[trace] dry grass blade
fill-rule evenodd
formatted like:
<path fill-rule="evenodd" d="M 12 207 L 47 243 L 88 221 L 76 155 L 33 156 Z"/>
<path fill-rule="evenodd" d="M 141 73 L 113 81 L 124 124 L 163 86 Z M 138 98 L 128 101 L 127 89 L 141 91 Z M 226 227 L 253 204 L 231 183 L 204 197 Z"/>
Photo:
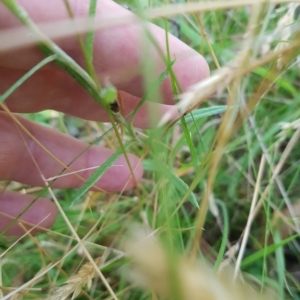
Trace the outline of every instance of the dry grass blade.
<path fill-rule="evenodd" d="M 202 229 L 205 223 L 209 199 L 210 196 L 213 192 L 213 187 L 219 164 L 222 158 L 225 145 L 226 145 L 237 128 L 235 120 L 238 119 L 239 113 L 238 93 L 241 77 L 237 77 L 233 85 L 232 93 L 228 99 L 228 106 L 234 108 L 231 110 L 227 109 L 224 115 L 215 139 L 216 143 L 216 149 L 213 156 L 204 195 L 202 201 L 200 210 L 199 210 L 196 222 L 196 228 L 195 235 L 191 252 L 191 259 L 195 258 L 197 253 L 198 245 L 202 237 Z M 259 19 L 264 9 L 263 5 L 258 5 L 254 7 L 248 25 L 247 38 L 244 42 L 243 48 L 238 54 L 235 63 L 242 69 L 249 64 L 252 53 L 251 44 L 253 43 L 258 30 Z"/>
<path fill-rule="evenodd" d="M 297 48 L 298 50 L 300 43 L 296 38 L 295 40 L 285 47 L 271 51 L 269 53 L 258 59 L 252 59 L 249 64 L 249 66 L 241 65 L 239 62 L 243 53 L 241 55 L 237 55 L 237 58 L 227 64 L 228 65 L 219 69 L 208 78 L 190 87 L 189 90 L 184 93 L 180 96 L 181 101 L 176 105 L 181 115 L 168 126 L 171 127 L 183 116 L 189 113 L 205 102 L 208 99 L 215 94 L 217 95 L 221 94 L 228 86 L 248 74 L 256 68 L 264 65 L 285 56 L 288 57 L 288 54 L 294 53 Z M 170 114 L 168 112 L 160 119 L 159 126 L 166 124 L 170 118 Z M 242 111 L 243 116 L 247 116 L 251 110 L 255 105 L 252 104 L 244 112 Z M 271 86 L 270 80 L 266 79 L 263 81 L 267 82 L 267 88 Z M 279 70 L 276 68 L 272 74 L 277 74 Z M 251 104 L 250 100 L 248 104 Z M 266 88 L 264 90 L 266 93 Z"/>
<path fill-rule="evenodd" d="M 88 289 L 90 289 L 92 284 L 92 279 L 97 276 L 97 273 L 94 267 L 91 262 L 88 262 L 81 267 L 77 274 L 74 275 L 69 278 L 64 285 L 56 290 L 53 295 L 49 296 L 46 300 L 59 300 L 66 299 L 69 295 L 73 294 L 72 299 L 78 296 L 80 293 L 83 287 L 87 286 Z M 95 259 L 95 264 L 100 265 L 101 261 L 101 257 L 99 257 Z"/>
<path fill-rule="evenodd" d="M 188 260 L 177 255 L 173 262 L 177 265 L 176 267 L 178 282 L 178 287 L 180 290 L 180 296 L 176 299 L 193 300 L 226 300 L 228 299 L 233 300 L 237 299 L 254 300 L 273 299 L 272 295 L 261 295 L 248 285 L 240 282 L 235 282 L 232 278 L 232 272 L 223 272 L 218 276 L 204 263 L 192 263 Z M 158 240 L 154 235 L 146 236 L 142 233 L 138 232 L 136 238 L 125 243 L 125 247 L 129 255 L 133 259 L 135 267 L 132 276 L 134 282 L 146 286 L 157 293 L 165 299 L 172 299 L 172 291 L 175 287 L 172 284 L 170 269 L 170 255 L 161 245 Z"/>
<path fill-rule="evenodd" d="M 254 217 L 254 212 L 258 197 L 259 197 L 260 187 L 264 169 L 265 165 L 265 156 L 263 155 L 261 159 L 259 170 L 255 187 L 255 189 L 248 218 L 247 223 L 241 245 L 235 268 L 234 275 L 235 279 L 237 277 L 239 270 L 240 266 L 244 253 L 250 232 L 250 230 Z"/>
<path fill-rule="evenodd" d="M 18 126 L 20 130 L 20 132 L 25 134 L 29 137 L 46 153 L 64 168 L 70 172 L 72 174 L 77 177 L 83 182 L 85 182 L 85 179 L 77 173 L 79 172 L 74 172 L 70 167 L 66 165 L 61 161 L 54 155 L 33 135 L 31 133 L 22 123 L 16 116 L 16 115 L 11 112 L 6 105 L 2 104 L 0 104 L 0 108 L 4 110 Z M 102 190 L 101 189 L 95 186 L 94 188 L 98 190 Z"/>

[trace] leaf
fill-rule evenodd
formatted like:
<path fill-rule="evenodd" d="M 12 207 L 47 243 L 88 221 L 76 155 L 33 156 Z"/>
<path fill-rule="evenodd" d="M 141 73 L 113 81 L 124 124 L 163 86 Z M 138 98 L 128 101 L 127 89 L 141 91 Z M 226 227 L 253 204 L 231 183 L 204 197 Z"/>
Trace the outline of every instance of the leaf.
<path fill-rule="evenodd" d="M 93 61 L 93 53 L 94 35 L 94 30 L 90 30 L 86 35 L 86 41 L 85 43 L 87 55 L 90 60 L 91 64 Z M 92 0 L 88 2 L 90 2 L 89 11 L 89 16 L 91 19 L 95 17 L 96 14 L 97 0 Z"/>
<path fill-rule="evenodd" d="M 0 104 L 5 101 L 7 97 L 8 97 L 19 87 L 30 77 L 37 71 L 44 66 L 49 63 L 55 60 L 57 56 L 55 55 L 53 55 L 46 58 L 39 63 L 30 70 L 17 81 L 2 95 L 0 97 Z"/>
<path fill-rule="evenodd" d="M 166 175 L 173 184 L 174 187 L 183 195 L 188 191 L 189 187 L 182 179 L 173 173 L 169 172 L 171 173 L 166 174 Z M 199 205 L 193 192 L 192 191 L 188 197 L 188 199 L 195 207 L 199 208 Z"/>
<path fill-rule="evenodd" d="M 262 67 L 258 67 L 260 68 L 257 68 L 252 72 L 263 78 L 267 78 L 273 81 L 281 88 L 288 92 L 292 95 L 294 96 L 298 94 L 298 92 L 292 84 L 286 80 L 281 76 L 276 78 L 277 74 L 276 76 L 270 72 L 271 71 L 267 69 Z"/>
<path fill-rule="evenodd" d="M 216 202 L 221 208 L 223 215 L 223 220 L 224 226 L 223 231 L 221 244 L 216 261 L 214 266 L 214 270 L 218 270 L 220 266 L 224 256 L 228 239 L 229 233 L 229 218 L 227 209 L 225 203 L 219 200 L 216 201 Z"/>
<path fill-rule="evenodd" d="M 279 243 L 268 246 L 267 247 L 260 250 L 244 259 L 241 264 L 241 267 L 245 267 L 254 262 L 260 258 L 266 255 L 268 255 L 270 254 L 279 248 L 282 247 L 292 241 L 300 235 L 297 234 L 283 240 Z"/>
<path fill-rule="evenodd" d="M 171 68 L 175 62 L 175 60 L 169 64 L 165 70 L 161 73 L 157 79 L 151 86 L 143 97 L 138 104 L 134 110 L 131 115 L 130 122 L 131 126 L 133 123 L 133 121 L 136 114 L 143 104 L 148 100 L 151 95 L 161 84 L 166 78 L 169 75 Z"/>
<path fill-rule="evenodd" d="M 221 106 L 216 106 L 205 108 L 195 110 L 184 117 L 185 121 L 187 122 L 191 122 L 195 120 L 195 121 L 201 118 L 202 118 L 218 114 L 223 112 L 227 109 L 227 105 L 219 105 Z M 179 121 L 175 124 L 180 124 L 180 121 Z"/>
<path fill-rule="evenodd" d="M 95 184 L 103 175 L 123 153 L 121 149 L 119 149 L 102 164 L 88 179 L 78 190 L 76 195 L 75 196 L 71 205 L 72 206 L 77 201 Z M 127 142 L 129 143 L 124 144 L 124 149 L 128 148 L 134 143 L 136 143 L 133 141 Z"/>
<path fill-rule="evenodd" d="M 186 195 L 184 194 L 188 191 L 189 187 L 184 181 L 170 170 L 169 171 L 169 167 L 162 162 L 159 169 L 154 166 L 151 161 L 147 160 L 146 159 L 143 163 L 143 165 L 144 169 L 148 171 L 156 171 L 164 174 L 173 185 L 173 187 L 182 195 Z M 193 192 L 192 191 L 188 197 L 188 199 L 195 207 L 199 208 L 199 205 Z"/>

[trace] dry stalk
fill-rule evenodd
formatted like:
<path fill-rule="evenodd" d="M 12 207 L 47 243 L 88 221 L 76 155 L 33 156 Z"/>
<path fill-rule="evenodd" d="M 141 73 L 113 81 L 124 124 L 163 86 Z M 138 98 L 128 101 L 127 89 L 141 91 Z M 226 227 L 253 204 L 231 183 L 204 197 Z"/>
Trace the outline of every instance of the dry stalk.
<path fill-rule="evenodd" d="M 255 207 L 258 199 L 261 187 L 261 182 L 265 165 L 265 157 L 266 156 L 262 155 L 261 161 L 258 174 L 254 192 L 251 204 L 251 206 L 246 226 L 244 232 L 243 238 L 241 244 L 240 250 L 238 255 L 236 264 L 234 272 L 234 278 L 236 278 L 238 274 L 242 260 L 246 247 L 246 246 L 250 232 L 251 226 L 255 215 L 254 214 Z"/>
<path fill-rule="evenodd" d="M 88 289 L 90 289 L 92 284 L 92 279 L 97 276 L 97 273 L 92 263 L 88 262 L 88 263 L 84 264 L 76 274 L 71 276 L 66 282 L 66 284 L 55 291 L 54 294 L 46 298 L 46 300 L 61 300 L 66 299 L 69 295 L 73 294 L 71 299 L 73 299 L 79 295 L 83 288 L 83 287 L 87 286 Z M 95 264 L 100 265 L 101 263 L 101 257 L 99 257 L 95 259 Z"/>
<path fill-rule="evenodd" d="M 22 131 L 30 138 L 46 153 L 55 161 L 60 164 L 63 168 L 67 170 L 83 182 L 85 182 L 85 179 L 77 173 L 79 172 L 75 172 L 67 165 L 66 165 L 61 161 L 46 148 L 22 123 L 20 119 L 14 114 L 13 114 L 5 104 L 0 104 L 0 108 L 8 114 L 14 122 L 14 123 L 18 125 L 20 132 Z M 100 191 L 102 191 L 99 187 L 95 186 L 94 188 Z"/>
<path fill-rule="evenodd" d="M 22 295 L 18 293 L 17 293 L 13 296 L 12 297 L 10 300 L 21 300 L 22 299 Z"/>
<path fill-rule="evenodd" d="M 213 187 L 219 164 L 222 158 L 225 145 L 229 140 L 237 128 L 235 125 L 239 115 L 239 103 L 238 90 L 242 77 L 236 77 L 233 86 L 232 94 L 228 97 L 228 104 L 232 109 L 227 109 L 225 113 L 215 139 L 216 147 L 213 156 L 204 195 L 202 200 L 201 205 L 196 221 L 196 229 L 193 244 L 190 255 L 192 260 L 196 257 L 198 246 L 202 237 L 202 232 L 206 218 L 209 200 L 210 195 L 213 193 Z M 263 5 L 254 6 L 254 8 L 248 25 L 247 38 L 244 42 L 243 48 L 238 54 L 235 63 L 243 69 L 248 65 L 252 54 L 252 50 L 251 45 L 253 44 L 258 32 L 259 25 L 259 20 L 264 9 Z"/>

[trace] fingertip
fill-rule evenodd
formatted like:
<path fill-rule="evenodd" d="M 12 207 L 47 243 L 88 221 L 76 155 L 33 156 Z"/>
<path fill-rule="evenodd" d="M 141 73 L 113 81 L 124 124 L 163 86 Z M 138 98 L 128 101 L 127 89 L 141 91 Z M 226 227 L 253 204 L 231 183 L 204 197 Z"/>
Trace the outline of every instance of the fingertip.
<path fill-rule="evenodd" d="M 209 65 L 203 56 L 194 50 L 190 48 L 186 45 L 182 43 L 182 48 L 186 48 L 182 52 L 182 54 L 179 53 L 174 55 L 175 62 L 173 67 L 173 71 L 176 77 L 180 89 L 179 93 L 187 91 L 190 87 L 210 76 L 210 72 Z M 173 104 L 175 103 L 171 80 L 167 80 L 162 83 L 162 94 L 166 104 Z"/>
<path fill-rule="evenodd" d="M 55 221 L 57 216 L 57 209 L 54 203 L 46 199 L 42 198 L 35 201 L 35 197 L 31 195 L 23 195 L 18 193 L 12 192 L 4 192 L 0 197 L 0 232 L 7 236 L 20 236 L 26 233 L 27 230 L 31 230 L 30 233 L 33 234 L 40 232 L 51 227 Z M 21 213 L 22 215 L 18 221 L 11 226 L 10 225 Z"/>

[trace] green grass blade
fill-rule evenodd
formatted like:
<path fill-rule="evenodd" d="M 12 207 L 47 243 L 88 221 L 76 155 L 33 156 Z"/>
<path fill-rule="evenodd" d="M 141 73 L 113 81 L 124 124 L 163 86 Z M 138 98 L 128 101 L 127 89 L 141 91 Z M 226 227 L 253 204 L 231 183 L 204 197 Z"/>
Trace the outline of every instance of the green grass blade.
<path fill-rule="evenodd" d="M 250 255 L 243 260 L 241 264 L 241 267 L 245 267 L 249 265 L 254 263 L 255 261 L 259 259 L 265 255 L 268 255 L 272 253 L 278 249 L 278 248 L 282 247 L 292 241 L 300 235 L 297 234 L 285 239 L 278 243 L 274 244 L 271 245 L 254 253 L 255 254 Z"/>
<path fill-rule="evenodd" d="M 86 46 L 86 53 L 91 63 L 93 63 L 93 52 L 94 34 L 94 30 L 90 30 L 92 31 L 87 32 L 86 37 L 85 48 Z M 90 19 L 94 19 L 93 18 L 95 15 L 96 14 L 97 0 L 90 0 L 89 15 Z"/>
<path fill-rule="evenodd" d="M 195 169 L 196 168 L 198 164 L 198 160 L 196 150 L 191 138 L 190 131 L 188 127 L 184 118 L 181 118 L 181 123 L 184 135 L 186 139 L 188 146 L 190 150 L 192 161 L 194 165 Z M 178 90 L 181 94 L 182 90 L 172 69 L 170 71 L 171 83 L 173 92 L 175 99 L 178 99 Z M 167 20 L 164 20 L 165 28 L 165 37 L 167 53 L 167 61 L 169 64 L 171 60 L 169 43 L 168 28 L 168 24 Z"/>
<path fill-rule="evenodd" d="M 185 116 L 184 118 L 186 122 L 188 122 L 197 121 L 197 120 L 205 117 L 212 116 L 217 114 L 222 113 L 227 109 L 227 105 L 219 105 L 221 106 L 216 106 L 199 109 L 195 110 L 191 113 Z M 179 121 L 176 123 L 178 124 L 181 122 Z"/>
<path fill-rule="evenodd" d="M 190 150 L 192 161 L 194 165 L 195 168 L 197 168 L 198 163 L 198 159 L 195 147 L 193 142 L 191 138 L 191 132 L 186 123 L 185 118 L 181 118 L 181 120 L 180 120 L 184 135 L 187 143 Z"/>
<path fill-rule="evenodd" d="M 176 61 L 171 61 L 171 62 L 167 67 L 159 76 L 156 81 L 152 84 L 146 93 L 140 101 L 136 107 L 133 111 L 131 115 L 130 122 L 131 126 L 133 126 L 133 121 L 136 114 L 141 107 L 150 97 L 153 92 L 157 90 L 157 89 L 166 78 L 169 74 L 171 70 L 171 68 L 175 62 Z"/>
<path fill-rule="evenodd" d="M 285 264 L 284 251 L 283 247 L 278 247 L 275 251 L 275 252 L 277 271 L 278 285 L 277 290 L 279 294 L 279 299 L 285 299 L 284 292 L 285 294 L 284 289 L 286 280 L 285 275 Z M 278 244 L 282 243 L 281 242 L 281 239 L 280 234 L 278 230 L 275 230 L 273 234 L 274 241 Z"/>
<path fill-rule="evenodd" d="M 57 56 L 55 55 L 53 55 L 46 58 L 39 63 L 30 70 L 17 81 L 2 95 L 0 97 L 0 104 L 4 102 L 15 90 L 19 87 L 30 77 L 37 71 L 44 66 L 49 63 L 55 60 Z"/>
<path fill-rule="evenodd" d="M 291 95 L 295 96 L 299 93 L 298 92 L 291 82 L 290 82 L 286 80 L 281 76 L 276 78 L 271 72 L 270 74 L 270 70 L 267 69 L 262 67 L 258 67 L 260 68 L 257 68 L 252 72 L 263 78 L 267 78 L 271 80 L 274 80 L 277 85 L 284 90 L 290 93 Z"/>
<path fill-rule="evenodd" d="M 176 187 L 181 194 L 185 194 L 189 187 L 182 179 L 173 173 L 169 172 L 171 173 L 166 174 L 171 183 L 172 181 L 173 186 Z M 193 192 L 192 191 L 188 197 L 188 199 L 195 207 L 199 208 L 199 205 Z"/>
<path fill-rule="evenodd" d="M 226 245 L 229 233 L 229 218 L 227 209 L 224 203 L 225 202 L 219 201 L 221 200 L 216 200 L 216 202 L 221 208 L 223 214 L 223 218 L 224 226 L 222 239 L 220 248 L 214 267 L 215 270 L 218 270 L 224 256 L 226 248 Z"/>
<path fill-rule="evenodd" d="M 184 181 L 170 170 L 169 171 L 169 167 L 162 162 L 160 162 L 160 166 L 159 169 L 153 165 L 155 164 L 148 160 L 144 160 L 143 162 L 143 166 L 146 171 L 156 171 L 164 174 L 168 179 L 174 188 L 176 188 L 180 195 L 186 195 L 189 188 L 189 187 Z M 193 192 L 190 192 L 187 198 L 195 207 L 199 208 L 199 205 Z"/>
<path fill-rule="evenodd" d="M 123 149 L 118 149 L 115 153 L 102 164 L 88 179 L 78 190 L 76 195 L 75 196 L 71 205 L 73 205 L 77 201 L 92 187 L 103 175 L 113 164 L 123 153 Z M 135 141 L 131 141 L 123 145 L 125 149 L 130 147 L 134 142 Z"/>

